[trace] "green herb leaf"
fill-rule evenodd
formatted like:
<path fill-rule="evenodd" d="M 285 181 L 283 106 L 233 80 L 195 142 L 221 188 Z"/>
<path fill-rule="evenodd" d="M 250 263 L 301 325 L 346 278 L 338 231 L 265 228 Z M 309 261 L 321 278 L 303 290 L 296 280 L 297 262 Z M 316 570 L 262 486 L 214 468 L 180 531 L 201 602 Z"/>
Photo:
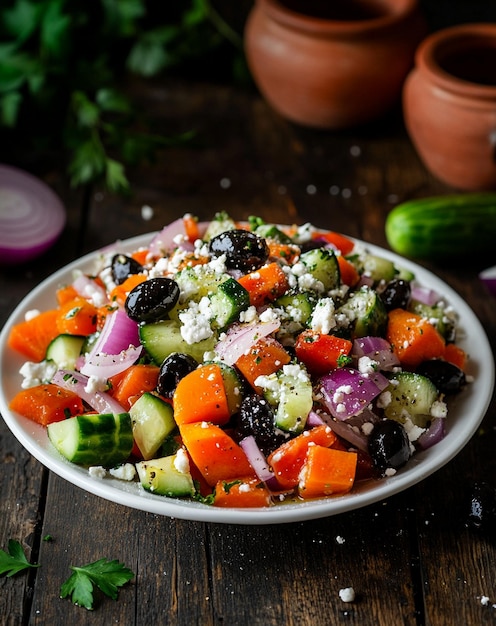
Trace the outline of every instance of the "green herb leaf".
<path fill-rule="evenodd" d="M 62 598 L 70 597 L 73 603 L 79 606 L 92 610 L 93 608 L 94 598 L 93 594 L 95 586 L 103 592 L 107 596 L 115 600 L 118 595 L 118 589 L 134 577 L 134 573 L 118 561 L 114 560 L 101 559 L 92 563 L 78 567 L 70 567 L 73 572 L 69 578 L 62 584 L 60 592 Z"/>
<path fill-rule="evenodd" d="M 6 574 L 8 578 L 26 569 L 39 567 L 39 565 L 29 563 L 27 560 L 22 547 L 18 541 L 10 539 L 8 545 L 8 553 L 3 550 L 0 550 L 0 575 Z"/>

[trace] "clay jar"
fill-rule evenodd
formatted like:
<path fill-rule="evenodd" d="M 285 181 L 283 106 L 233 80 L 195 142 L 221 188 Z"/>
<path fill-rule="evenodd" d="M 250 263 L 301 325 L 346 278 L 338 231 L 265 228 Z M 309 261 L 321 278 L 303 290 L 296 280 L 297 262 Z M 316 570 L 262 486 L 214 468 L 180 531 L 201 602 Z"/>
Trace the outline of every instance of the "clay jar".
<path fill-rule="evenodd" d="M 468 24 L 446 28 L 430 35 L 418 48 L 415 65 L 404 86 L 403 101 L 404 117 L 407 130 L 420 157 L 430 172 L 443 182 L 463 190 L 482 191 L 496 188 L 496 24 Z"/>
<path fill-rule="evenodd" d="M 400 100 L 403 83 L 412 66 L 416 47 L 426 33 L 426 26 L 415 0 L 267 0 L 257 0 L 247 19 L 244 38 L 247 61 L 254 80 L 266 101 L 282 116 L 293 122 L 316 128 L 338 129 L 365 123 L 383 114 Z"/>

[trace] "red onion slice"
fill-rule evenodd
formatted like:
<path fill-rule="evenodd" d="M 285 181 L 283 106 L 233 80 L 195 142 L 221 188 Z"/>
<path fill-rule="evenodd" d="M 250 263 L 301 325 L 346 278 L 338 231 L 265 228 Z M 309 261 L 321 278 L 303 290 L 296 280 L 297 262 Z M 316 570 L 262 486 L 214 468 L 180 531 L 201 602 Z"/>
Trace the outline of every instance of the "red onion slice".
<path fill-rule="evenodd" d="M 267 485 L 267 487 L 273 491 L 280 491 L 281 488 L 273 472 L 269 466 L 264 455 L 261 451 L 255 439 L 252 435 L 249 435 L 240 440 L 239 444 L 245 453 L 258 478 Z"/>
<path fill-rule="evenodd" d="M 357 358 L 365 356 L 377 362 L 380 370 L 385 371 L 390 371 L 401 365 L 397 356 L 393 351 L 391 344 L 385 339 L 381 337 L 366 336 L 354 339 L 352 354 Z"/>
<path fill-rule="evenodd" d="M 351 368 L 341 368 L 333 371 L 321 379 L 321 388 L 325 405 L 333 417 L 340 420 L 344 420 L 361 412 L 386 388 L 389 383 L 388 379 L 378 372 L 369 375 L 361 374 L 358 370 Z"/>
<path fill-rule="evenodd" d="M 412 299 L 417 301 L 428 306 L 435 306 L 439 302 L 441 298 L 438 292 L 432 289 L 422 286 L 414 285 L 412 286 L 411 295 Z"/>
<path fill-rule="evenodd" d="M 2 165 L 0 169 L 0 264 L 13 264 L 25 262 L 39 256 L 51 247 L 59 237 L 65 225 L 66 219 L 65 210 L 60 200 L 53 190 L 40 180 L 28 173 L 13 167 Z"/>
<path fill-rule="evenodd" d="M 154 256 L 163 256 L 172 253 L 178 248 L 192 251 L 194 248 L 194 242 L 189 242 L 186 237 L 186 233 L 183 218 L 178 218 L 166 226 L 154 236 L 150 244 L 149 249 L 150 253 Z"/>
<path fill-rule="evenodd" d="M 89 378 L 79 373 L 67 370 L 58 370 L 52 378 L 51 382 L 67 390 L 74 392 L 94 410 L 100 413 L 112 413 L 117 414 L 125 412 L 125 409 L 107 393 L 103 391 L 93 391 L 87 389 Z"/>
<path fill-rule="evenodd" d="M 230 327 L 225 336 L 219 341 L 215 347 L 215 351 L 220 358 L 228 365 L 234 365 L 238 359 L 250 349 L 260 338 L 268 336 L 280 328 L 280 321 L 274 321 L 272 322 L 262 322 L 251 324 L 240 324 Z"/>
<path fill-rule="evenodd" d="M 83 274 L 76 277 L 73 282 L 72 286 L 80 296 L 92 302 L 97 306 L 102 306 L 109 301 L 107 293 L 104 288 L 93 279 Z"/>
<path fill-rule="evenodd" d="M 84 358 L 84 363 L 80 368 L 80 372 L 87 376 L 95 376 L 102 379 L 106 379 L 125 370 L 133 364 L 141 355 L 142 349 L 139 338 L 138 324 L 129 318 L 123 309 L 117 309 L 106 316 L 105 322 L 99 337 L 90 353 Z"/>
<path fill-rule="evenodd" d="M 420 449 L 424 450 L 440 442 L 444 438 L 446 431 L 446 418 L 437 417 L 432 420 L 430 425 L 426 431 L 421 434 L 416 443 Z"/>

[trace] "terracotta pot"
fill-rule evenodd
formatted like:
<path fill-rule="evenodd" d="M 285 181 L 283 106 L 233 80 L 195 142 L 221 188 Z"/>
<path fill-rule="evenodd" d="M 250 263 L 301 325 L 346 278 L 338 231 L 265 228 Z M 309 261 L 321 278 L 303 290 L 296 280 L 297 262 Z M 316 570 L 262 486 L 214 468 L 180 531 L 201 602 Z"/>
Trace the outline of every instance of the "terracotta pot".
<path fill-rule="evenodd" d="M 427 30 L 416 0 L 289 0 L 256 0 L 245 27 L 245 48 L 247 60 L 254 80 L 265 99 L 280 114 L 291 121 L 311 127 L 334 129 L 360 124 L 382 115 L 400 100 L 403 83 L 413 64 L 415 49 Z"/>
<path fill-rule="evenodd" d="M 420 45 L 416 54 L 416 64 L 404 85 L 403 104 L 405 123 L 412 141 L 421 159 L 432 174 L 449 185 L 465 190 L 487 190 L 496 188 L 496 24 L 468 24 L 446 28 L 431 35 Z"/>

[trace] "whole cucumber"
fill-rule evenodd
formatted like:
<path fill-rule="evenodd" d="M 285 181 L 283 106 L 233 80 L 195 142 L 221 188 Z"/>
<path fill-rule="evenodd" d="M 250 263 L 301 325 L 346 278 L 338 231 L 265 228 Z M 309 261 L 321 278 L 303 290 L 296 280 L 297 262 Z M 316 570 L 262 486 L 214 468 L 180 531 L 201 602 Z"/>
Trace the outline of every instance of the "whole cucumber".
<path fill-rule="evenodd" d="M 387 216 L 385 227 L 386 238 L 392 250 L 402 255 L 420 259 L 433 260 L 450 259 L 461 255 L 474 254 L 478 257 L 494 253 L 496 238 L 496 192 L 470 192 L 472 193 L 451 194 L 410 200 L 396 206 Z"/>

